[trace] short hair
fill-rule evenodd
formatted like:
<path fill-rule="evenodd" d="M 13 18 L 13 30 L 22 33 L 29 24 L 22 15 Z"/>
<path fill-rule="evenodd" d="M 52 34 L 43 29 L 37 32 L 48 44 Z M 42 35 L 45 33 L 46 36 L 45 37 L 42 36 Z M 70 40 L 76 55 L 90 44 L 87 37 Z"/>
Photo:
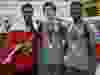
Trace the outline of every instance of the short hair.
<path fill-rule="evenodd" d="M 56 6 L 53 2 L 49 1 L 47 3 L 46 1 L 44 5 L 43 6 L 43 12 L 45 12 L 48 7 L 54 9 L 52 10 L 56 11 Z"/>
<path fill-rule="evenodd" d="M 33 11 L 34 10 L 31 4 L 30 3 L 26 3 L 26 4 L 22 5 L 22 8 L 21 8 L 22 13 L 28 13 L 29 12 L 29 13 L 33 13 Z M 31 8 L 27 10 L 25 10 L 26 8 Z M 31 9 L 31 10 L 30 10 Z"/>

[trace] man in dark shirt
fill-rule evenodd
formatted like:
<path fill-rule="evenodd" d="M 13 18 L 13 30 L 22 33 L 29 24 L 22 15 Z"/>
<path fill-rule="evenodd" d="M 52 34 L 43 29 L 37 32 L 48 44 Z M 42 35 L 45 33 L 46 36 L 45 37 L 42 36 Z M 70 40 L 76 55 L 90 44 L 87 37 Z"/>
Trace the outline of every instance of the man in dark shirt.
<path fill-rule="evenodd" d="M 25 26 L 30 29 L 31 32 L 35 32 L 34 26 L 33 23 L 33 19 L 32 18 L 34 13 L 34 9 L 30 3 L 25 3 L 27 4 L 22 5 L 21 11 L 24 17 L 25 25 Z"/>

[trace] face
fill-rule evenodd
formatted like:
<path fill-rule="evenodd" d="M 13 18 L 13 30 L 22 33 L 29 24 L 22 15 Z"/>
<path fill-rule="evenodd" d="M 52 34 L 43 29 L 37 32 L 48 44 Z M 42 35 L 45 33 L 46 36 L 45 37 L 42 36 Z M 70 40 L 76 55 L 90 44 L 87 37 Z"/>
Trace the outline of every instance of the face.
<path fill-rule="evenodd" d="M 33 9 L 31 5 L 32 4 L 28 4 L 24 6 L 23 11 L 22 11 L 24 16 L 30 16 L 28 15 L 32 16 L 33 14 Z"/>
<path fill-rule="evenodd" d="M 51 8 L 47 8 L 47 11 L 46 12 L 48 17 L 52 17 L 56 16 L 56 10 L 54 10 Z"/>

